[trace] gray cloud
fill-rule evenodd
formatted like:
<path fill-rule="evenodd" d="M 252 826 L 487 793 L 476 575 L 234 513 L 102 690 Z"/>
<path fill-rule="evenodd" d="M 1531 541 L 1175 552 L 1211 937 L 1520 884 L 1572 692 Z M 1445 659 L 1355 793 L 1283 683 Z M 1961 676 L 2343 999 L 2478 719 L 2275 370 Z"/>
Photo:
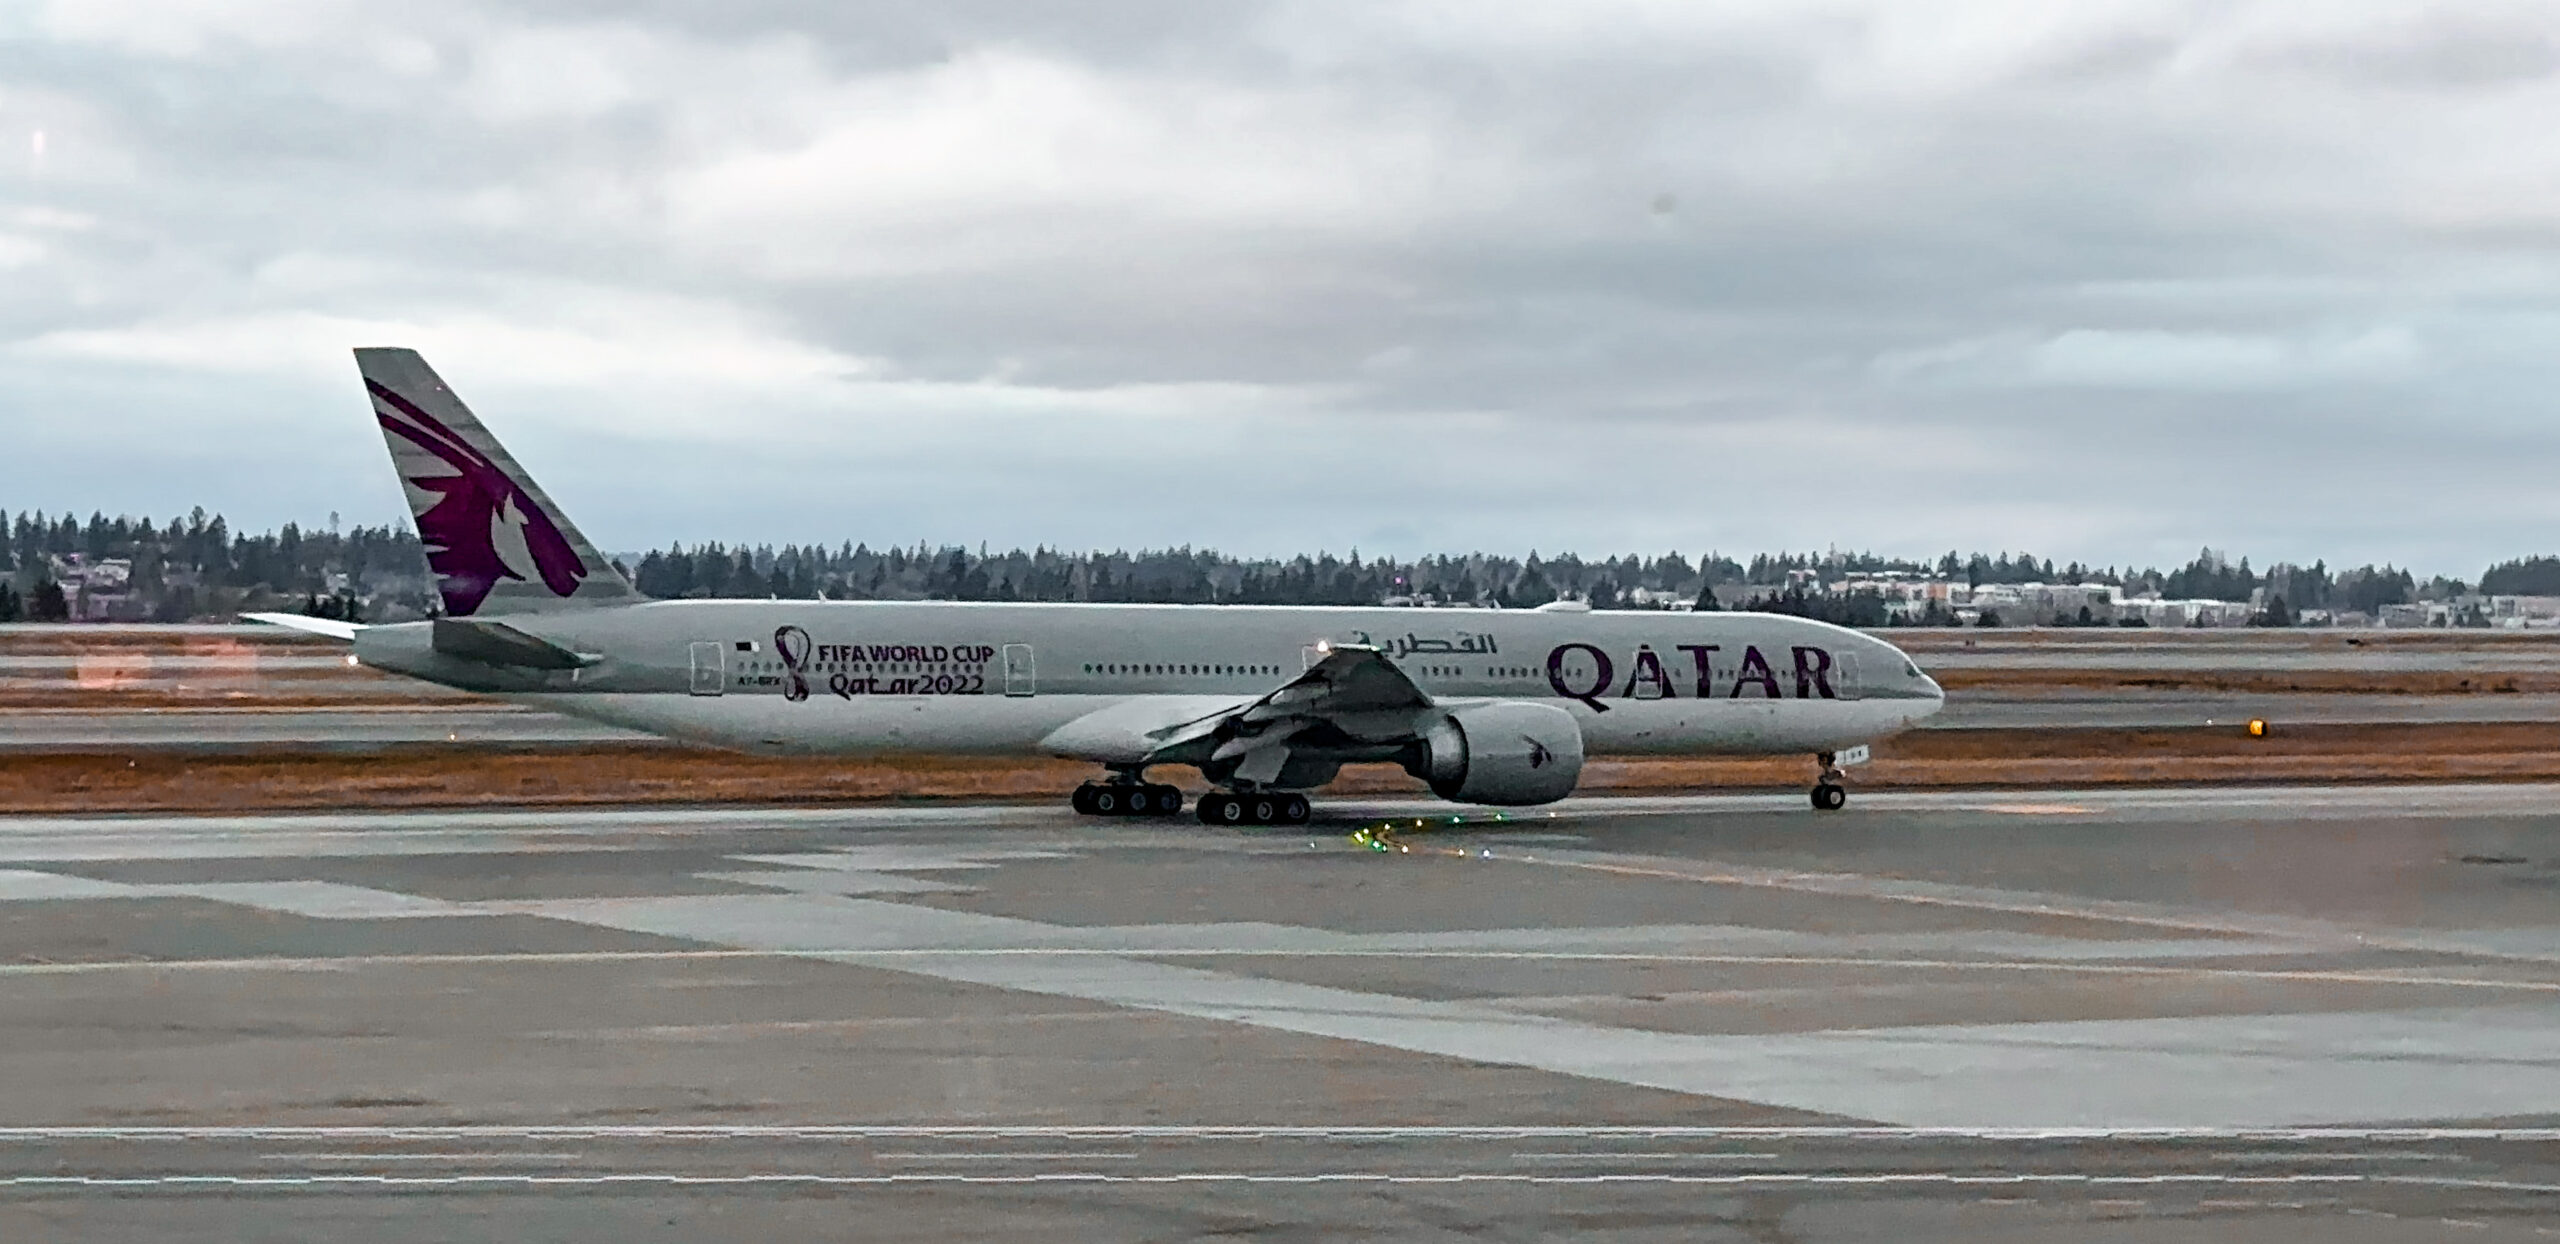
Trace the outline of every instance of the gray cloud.
<path fill-rule="evenodd" d="M 2393 558 L 2451 572 L 2550 545 L 2543 484 L 2560 466 L 2559 376 L 2560 88 L 2551 65 L 2560 23 L 2544 6 L 1584 3 L 1502 11 L 1438 0 L 1367 4 L 675 4 L 472 0 L 399 12 L 334 0 L 56 0 L 0 15 L 0 422 L 0 504 L 169 510 L 202 501 L 256 524 L 338 511 L 380 519 L 398 502 L 351 383 L 346 346 L 403 341 L 423 347 L 597 535 L 621 547 L 679 538 L 838 538 L 1388 550 L 2022 546 L 2095 560 L 2172 561 L 2207 541 L 2269 557 Z"/>

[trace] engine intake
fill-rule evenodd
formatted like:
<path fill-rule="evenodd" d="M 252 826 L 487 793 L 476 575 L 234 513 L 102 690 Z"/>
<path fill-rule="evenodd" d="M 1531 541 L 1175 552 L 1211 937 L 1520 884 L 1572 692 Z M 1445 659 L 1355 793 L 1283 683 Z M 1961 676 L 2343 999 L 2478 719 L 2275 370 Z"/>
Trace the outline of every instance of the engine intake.
<path fill-rule="evenodd" d="M 1406 761 L 1407 771 L 1427 782 L 1435 794 L 1450 801 L 1509 806 L 1544 804 L 1563 798 L 1576 787 L 1585 756 L 1580 728 L 1570 713 L 1558 707 L 1520 702 L 1496 702 L 1453 709 L 1425 733 L 1416 755 Z"/>

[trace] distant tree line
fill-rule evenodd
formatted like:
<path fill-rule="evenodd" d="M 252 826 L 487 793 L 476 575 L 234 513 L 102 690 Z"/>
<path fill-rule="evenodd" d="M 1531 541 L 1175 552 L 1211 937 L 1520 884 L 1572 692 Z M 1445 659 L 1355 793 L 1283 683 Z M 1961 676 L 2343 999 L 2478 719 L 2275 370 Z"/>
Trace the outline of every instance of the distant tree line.
<path fill-rule="evenodd" d="M 2183 599 L 2268 600 L 2261 618 L 2289 622 L 2306 609 L 2375 613 L 2387 605 L 2456 597 L 2468 589 L 2459 579 L 2418 580 L 2403 568 L 2370 565 L 2332 573 L 2324 562 L 2255 569 L 2208 550 L 2175 570 L 2097 567 L 2013 552 L 1900 559 L 1869 553 L 1659 554 L 1603 557 L 1473 554 L 1404 559 L 1323 553 L 1252 560 L 1189 547 L 1140 551 L 1010 550 L 838 543 L 667 546 L 623 560 L 640 591 L 656 598 L 706 597 L 1363 605 L 1394 601 L 1527 608 L 1570 597 L 1603 609 L 1688 606 L 1794 613 L 1855 627 L 1888 624 L 1880 592 L 1826 590 L 1846 579 L 1891 574 L 1985 584 L 2096 583 Z M 76 606 L 62 584 L 87 568 L 116 560 L 129 564 L 128 613 L 149 621 L 219 618 L 254 609 L 299 609 L 323 616 L 388 620 L 428 615 L 438 603 L 417 536 L 405 525 L 320 530 L 290 524 L 264 534 L 234 532 L 223 518 L 199 509 L 172 519 L 0 513 L 0 621 L 62 619 Z M 2484 593 L 2560 595 L 2560 557 L 2532 557 L 2493 566 L 2480 579 Z M 1915 622 L 1952 625 L 1954 614 L 1931 605 Z"/>
<path fill-rule="evenodd" d="M 62 582 L 108 562 L 128 563 L 123 591 L 137 620 L 174 621 L 226 617 L 252 609 L 294 609 L 323 598 L 367 597 L 395 613 L 422 614 L 433 597 L 421 543 L 405 526 L 307 529 L 291 524 L 267 533 L 234 533 L 223 518 L 200 509 L 162 523 L 147 518 L 34 514 L 0 515 L 0 621 L 58 620 L 72 609 Z"/>
<path fill-rule="evenodd" d="M 2560 557 L 2537 556 L 2496 564 L 2483 573 L 2479 590 L 2486 595 L 2560 596 Z"/>

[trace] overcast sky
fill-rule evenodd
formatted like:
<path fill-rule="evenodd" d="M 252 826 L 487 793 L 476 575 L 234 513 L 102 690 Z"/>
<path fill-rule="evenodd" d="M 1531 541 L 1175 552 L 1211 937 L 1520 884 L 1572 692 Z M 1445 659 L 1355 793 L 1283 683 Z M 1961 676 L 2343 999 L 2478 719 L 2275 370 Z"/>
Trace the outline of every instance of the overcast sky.
<path fill-rule="evenodd" d="M 1348 3 L 757 0 L 390 4 L 316 0 L 24 0 L 0 5 L 0 506 L 174 512 L 199 503 L 246 523 L 388 520 L 401 504 L 346 350 L 381 343 L 419 347 L 601 545 L 801 539 L 1388 552 L 2020 548 L 2101 562 L 2181 562 L 2206 542 L 2257 558 L 2390 559 L 2468 578 L 2492 559 L 2560 548 L 2560 7 L 2545 3 L 2075 3 L 1360 0 Z"/>

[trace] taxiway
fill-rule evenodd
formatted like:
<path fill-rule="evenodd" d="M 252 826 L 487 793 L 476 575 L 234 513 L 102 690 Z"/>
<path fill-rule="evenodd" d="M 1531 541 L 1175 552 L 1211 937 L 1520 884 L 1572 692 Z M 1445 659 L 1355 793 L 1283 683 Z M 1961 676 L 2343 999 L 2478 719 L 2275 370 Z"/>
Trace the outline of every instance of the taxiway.
<path fill-rule="evenodd" d="M 15 1240 L 274 1228 L 395 1240 L 447 1234 L 457 1210 L 503 1234 L 626 1240 L 781 1233 L 916 1239 L 1035 1230 L 1081 1239 L 1267 1232 L 1516 1238 L 2036 1239 L 2102 1229 L 2111 1240 L 2435 1238 L 2548 1239 L 2560 1206 L 2560 789 L 2465 787 L 1861 795 L 1845 814 L 1813 816 L 1796 796 L 1577 800 L 1538 816 L 1453 821 L 1441 805 L 1328 805 L 1329 823 L 1298 832 L 1097 824 L 1034 808 L 688 809 L 0 819 L 0 1235 Z M 1379 853 L 1344 838 L 1379 823 L 1401 830 Z"/>

